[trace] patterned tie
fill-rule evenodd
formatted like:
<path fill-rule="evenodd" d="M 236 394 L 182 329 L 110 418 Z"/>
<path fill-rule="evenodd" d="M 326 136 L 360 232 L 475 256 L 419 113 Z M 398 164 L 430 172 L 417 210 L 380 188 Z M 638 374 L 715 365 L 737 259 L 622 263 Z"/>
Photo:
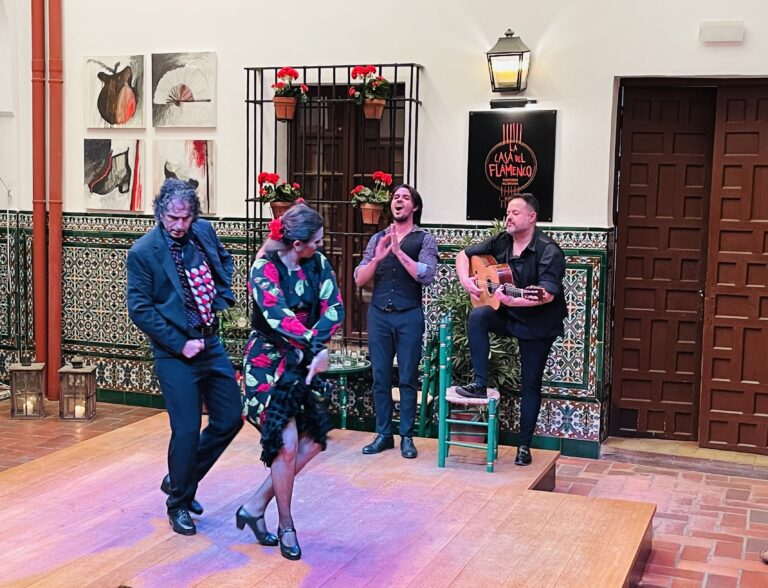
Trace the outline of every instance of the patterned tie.
<path fill-rule="evenodd" d="M 213 324 L 214 319 L 212 303 L 216 295 L 216 289 L 210 268 L 204 255 L 194 239 L 190 239 L 182 248 L 182 258 L 187 279 L 192 291 L 193 297 L 201 317 L 203 326 Z"/>

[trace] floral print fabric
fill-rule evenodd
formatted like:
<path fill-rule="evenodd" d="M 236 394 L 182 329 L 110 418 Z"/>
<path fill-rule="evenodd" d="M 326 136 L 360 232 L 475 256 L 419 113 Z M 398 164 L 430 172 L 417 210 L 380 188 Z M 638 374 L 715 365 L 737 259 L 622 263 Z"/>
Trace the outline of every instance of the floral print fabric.
<path fill-rule="evenodd" d="M 277 255 L 256 259 L 250 270 L 248 288 L 255 303 L 255 312 L 260 312 L 274 332 L 270 337 L 256 330 L 252 331 L 246 346 L 243 371 L 245 394 L 244 416 L 260 429 L 268 415 L 273 390 L 277 382 L 283 375 L 288 364 L 288 354 L 301 354 L 304 360 L 290 361 L 291 365 L 306 365 L 306 360 L 320 351 L 339 327 L 344 317 L 344 308 L 336 279 L 328 261 L 322 254 L 316 253 L 312 260 L 304 260 L 297 271 L 289 271 L 283 265 L 280 272 L 276 264 L 282 264 Z M 319 319 L 313 324 L 309 324 L 311 311 L 319 297 Z"/>

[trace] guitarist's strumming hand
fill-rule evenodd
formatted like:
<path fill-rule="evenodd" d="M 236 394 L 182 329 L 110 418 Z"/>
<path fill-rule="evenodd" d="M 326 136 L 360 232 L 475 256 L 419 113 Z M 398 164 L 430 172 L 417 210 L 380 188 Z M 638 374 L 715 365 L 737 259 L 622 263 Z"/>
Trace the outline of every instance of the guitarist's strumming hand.
<path fill-rule="evenodd" d="M 473 276 L 465 276 L 460 279 L 460 283 L 463 289 L 468 292 L 472 300 L 477 301 L 482 293 L 481 289 L 477 285 L 476 278 Z"/>

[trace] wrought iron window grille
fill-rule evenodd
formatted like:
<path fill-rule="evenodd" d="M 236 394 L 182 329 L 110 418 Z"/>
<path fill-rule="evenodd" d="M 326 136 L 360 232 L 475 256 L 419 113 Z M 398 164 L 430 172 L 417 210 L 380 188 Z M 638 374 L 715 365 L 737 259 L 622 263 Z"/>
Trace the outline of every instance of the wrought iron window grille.
<path fill-rule="evenodd" d="M 360 215 L 351 206 L 350 190 L 358 184 L 373 185 L 372 175 L 377 169 L 393 174 L 393 186 L 404 183 L 417 187 L 418 137 L 420 108 L 419 87 L 422 66 L 412 63 L 399 64 L 375 64 L 377 72 L 391 83 L 391 91 L 381 120 L 367 120 L 362 109 L 349 94 L 349 88 L 359 82 L 351 77 L 354 65 L 294 66 L 299 75 L 296 83 L 306 83 L 308 100 L 298 104 L 295 117 L 289 122 L 278 121 L 275 116 L 272 86 L 281 67 L 246 67 L 246 251 L 250 261 L 267 235 L 266 222 L 271 219 L 268 205 L 259 198 L 258 174 L 263 171 L 278 173 L 283 181 L 298 182 L 307 204 L 318 210 L 325 219 L 325 253 L 336 271 L 347 308 L 345 338 L 352 344 L 365 341 L 365 324 L 366 294 L 354 286 L 353 272 L 371 235 L 387 225 L 388 217 L 384 216 L 378 225 L 363 225 Z"/>

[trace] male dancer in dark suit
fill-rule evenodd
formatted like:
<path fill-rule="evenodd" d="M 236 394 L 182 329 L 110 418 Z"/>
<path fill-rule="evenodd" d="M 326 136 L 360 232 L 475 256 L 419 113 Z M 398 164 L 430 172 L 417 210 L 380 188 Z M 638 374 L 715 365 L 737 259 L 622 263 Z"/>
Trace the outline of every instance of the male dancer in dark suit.
<path fill-rule="evenodd" d="M 424 322 L 422 303 L 422 288 L 433 281 L 436 273 L 438 249 L 434 236 L 418 226 L 423 206 L 419 193 L 411 186 L 401 185 L 394 192 L 390 206 L 394 224 L 370 238 L 363 259 L 355 270 L 355 280 L 358 287 L 362 287 L 373 281 L 373 296 L 368 309 L 367 326 L 373 374 L 373 390 L 376 418 L 376 439 L 361 450 L 365 454 L 375 454 L 394 447 L 392 428 L 393 405 L 392 392 L 393 359 L 397 352 L 400 398 L 400 422 L 399 426 L 401 455 L 405 458 L 417 458 L 417 450 L 412 438 L 416 411 Z"/>
<path fill-rule="evenodd" d="M 241 428 L 241 397 L 232 366 L 217 334 L 216 311 L 231 307 L 235 301 L 231 286 L 234 265 L 232 257 L 224 248 L 209 222 L 199 218 L 200 202 L 193 186 L 178 179 L 166 179 L 153 204 L 157 226 L 135 242 L 127 256 L 127 304 L 130 318 L 149 337 L 154 355 L 157 376 L 170 419 L 171 435 L 168 453 L 168 473 L 160 487 L 168 496 L 166 502 L 169 520 L 174 532 L 192 536 L 197 530 L 189 512 L 202 515 L 203 507 L 194 499 L 198 484 Z M 204 401 L 209 413 L 208 426 L 201 432 L 201 406 Z"/>

